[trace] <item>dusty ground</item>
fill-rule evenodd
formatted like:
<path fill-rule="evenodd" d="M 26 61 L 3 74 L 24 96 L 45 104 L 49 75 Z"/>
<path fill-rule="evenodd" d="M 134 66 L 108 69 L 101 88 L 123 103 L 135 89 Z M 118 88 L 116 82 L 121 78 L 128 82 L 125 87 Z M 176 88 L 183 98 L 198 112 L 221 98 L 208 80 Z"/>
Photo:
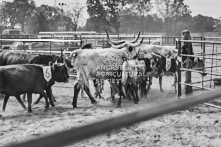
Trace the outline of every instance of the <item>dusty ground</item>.
<path fill-rule="evenodd" d="M 77 109 L 73 109 L 71 104 L 72 102 L 73 88 L 68 88 L 54 87 L 53 91 L 57 101 L 55 104 L 57 108 L 52 108 L 48 111 L 44 113 L 44 99 L 37 105 L 33 105 L 33 113 L 29 113 L 20 106 L 14 98 L 10 98 L 5 112 L 0 112 L 2 116 L 0 119 L 0 146 L 5 146 L 14 143 L 42 136 L 66 129 L 83 125 L 100 120 L 131 112 L 145 108 L 149 108 L 169 101 L 175 99 L 174 89 L 171 87 L 173 78 L 171 77 L 165 77 L 163 82 L 164 94 L 159 91 L 158 79 L 154 79 L 150 92 L 146 98 L 142 98 L 138 105 L 133 104 L 131 101 L 123 100 L 122 104 L 122 108 L 115 108 L 115 104 L 113 104 L 109 101 L 100 99 L 97 99 L 98 104 L 92 105 L 87 97 L 81 98 L 80 94 L 79 96 Z M 181 111 L 176 112 L 148 121 L 136 124 L 130 127 L 124 128 L 107 133 L 69 146 L 72 147 L 95 147 L 99 146 L 104 147 L 108 146 L 111 147 L 147 146 L 215 146 L 221 146 L 221 110 L 203 105 L 199 105 L 195 107 Z M 109 85 L 105 83 L 105 91 L 103 95 L 106 99 L 110 94 Z M 69 87 L 73 87 L 73 83 L 66 84 L 57 84 L 57 85 Z M 0 107 L 2 107 L 2 100 L 0 100 Z M 91 87 L 92 93 L 94 93 L 94 89 Z M 35 101 L 37 96 L 36 95 L 34 99 Z"/>

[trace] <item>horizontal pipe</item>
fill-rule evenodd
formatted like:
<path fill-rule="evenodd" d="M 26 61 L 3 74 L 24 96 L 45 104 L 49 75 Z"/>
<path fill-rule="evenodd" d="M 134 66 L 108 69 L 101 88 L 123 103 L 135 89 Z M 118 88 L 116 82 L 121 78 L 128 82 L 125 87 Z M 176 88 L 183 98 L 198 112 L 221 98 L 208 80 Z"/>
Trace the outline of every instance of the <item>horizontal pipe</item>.
<path fill-rule="evenodd" d="M 180 54 L 181 56 L 192 57 L 198 57 L 208 59 L 212 59 L 221 60 L 221 58 L 213 57 L 208 57 L 201 55 L 190 55 L 184 54 Z"/>
<path fill-rule="evenodd" d="M 120 127 L 125 127 L 130 126 L 136 123 L 149 120 L 172 112 L 193 106 L 199 104 L 218 98 L 221 96 L 221 90 L 219 89 L 218 89 L 211 92 L 204 93 L 199 95 L 191 96 L 189 98 L 181 99 L 177 99 L 170 102 L 153 107 L 154 108 L 145 109 L 127 114 L 126 114 L 112 118 L 107 119 L 102 121 L 95 122 L 87 125 L 63 131 L 42 137 L 38 137 L 38 138 L 16 144 L 10 146 L 13 147 L 58 147 L 67 145 L 72 144 L 91 137 L 112 131 L 112 130 L 122 128 Z"/>
<path fill-rule="evenodd" d="M 214 89 L 200 86 L 189 83 L 179 83 L 182 85 L 190 86 L 200 88 L 207 90 L 211 90 L 210 91 L 214 90 Z"/>
<path fill-rule="evenodd" d="M 184 68 L 180 68 L 180 70 L 185 71 L 198 72 L 196 73 L 208 74 L 212 75 L 221 76 L 221 73 L 215 72 L 211 72 L 213 73 L 204 71 L 203 72 L 198 70 L 188 69 Z"/>
<path fill-rule="evenodd" d="M 203 43 L 216 44 L 221 44 L 221 41 L 206 41 L 192 40 L 181 40 L 179 41 L 184 42 L 197 43 Z"/>
<path fill-rule="evenodd" d="M 221 65 L 217 66 L 207 66 L 203 67 L 193 68 L 192 69 L 196 70 L 209 68 L 221 67 Z"/>

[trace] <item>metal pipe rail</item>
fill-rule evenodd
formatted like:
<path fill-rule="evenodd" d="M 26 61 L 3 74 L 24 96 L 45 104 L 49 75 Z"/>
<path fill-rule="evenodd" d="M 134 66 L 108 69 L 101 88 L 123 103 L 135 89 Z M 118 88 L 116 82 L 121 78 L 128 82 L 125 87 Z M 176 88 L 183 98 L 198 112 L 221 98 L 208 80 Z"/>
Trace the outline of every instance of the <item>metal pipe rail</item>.
<path fill-rule="evenodd" d="M 215 44 L 221 44 L 221 41 L 208 41 L 194 40 L 181 40 L 179 41 L 184 42 L 197 43 L 202 43 Z"/>
<path fill-rule="evenodd" d="M 177 99 L 170 102 L 153 107 L 154 108 L 145 109 L 131 113 L 100 121 L 83 126 L 76 128 L 74 128 L 49 135 L 30 140 L 25 142 L 21 142 L 17 144 L 12 145 L 9 147 L 59 147 L 75 143 L 88 138 L 105 133 L 109 132 L 115 129 L 120 129 L 118 128 L 130 126 L 136 123 L 149 120 L 175 111 L 180 110 L 199 104 L 215 99 L 219 98 L 221 95 L 221 90 L 219 89 L 218 89 L 211 92 L 204 93 L 199 95 L 193 96 L 183 99 Z"/>
<path fill-rule="evenodd" d="M 75 43 L 80 42 L 82 41 L 80 40 L 69 40 L 55 39 L 0 39 L 0 41 L 11 41 L 26 42 L 77 42 Z"/>
<path fill-rule="evenodd" d="M 188 71 L 200 73 L 204 74 L 208 74 L 212 75 L 221 76 L 221 73 L 215 72 L 209 72 L 196 70 L 192 69 L 180 68 L 181 71 Z"/>
<path fill-rule="evenodd" d="M 208 57 L 201 55 L 192 55 L 180 54 L 181 56 L 192 57 L 198 57 L 208 59 L 212 59 L 221 60 L 221 58 L 213 57 Z"/>
<path fill-rule="evenodd" d="M 203 86 L 199 86 L 195 84 L 189 83 L 179 83 L 182 85 L 190 86 L 203 89 L 213 91 L 211 90 L 215 90 L 214 89 Z"/>

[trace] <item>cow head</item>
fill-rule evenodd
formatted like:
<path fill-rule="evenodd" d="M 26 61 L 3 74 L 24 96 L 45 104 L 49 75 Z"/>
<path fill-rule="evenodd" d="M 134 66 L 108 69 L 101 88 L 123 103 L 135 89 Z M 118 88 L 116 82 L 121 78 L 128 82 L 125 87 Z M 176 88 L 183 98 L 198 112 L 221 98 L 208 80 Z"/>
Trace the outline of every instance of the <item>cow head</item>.
<path fill-rule="evenodd" d="M 52 75 L 53 79 L 57 82 L 67 82 L 69 77 L 67 67 L 66 69 L 65 64 L 61 65 L 55 63 L 51 63 L 51 61 L 49 64 L 52 68 Z"/>
<path fill-rule="evenodd" d="M 63 55 L 63 51 L 61 48 L 61 55 L 56 57 L 56 63 L 61 63 L 62 64 L 63 63 L 66 67 L 68 70 L 74 67 L 71 63 L 70 59 L 71 61 L 71 58 L 70 58 L 64 54 Z"/>

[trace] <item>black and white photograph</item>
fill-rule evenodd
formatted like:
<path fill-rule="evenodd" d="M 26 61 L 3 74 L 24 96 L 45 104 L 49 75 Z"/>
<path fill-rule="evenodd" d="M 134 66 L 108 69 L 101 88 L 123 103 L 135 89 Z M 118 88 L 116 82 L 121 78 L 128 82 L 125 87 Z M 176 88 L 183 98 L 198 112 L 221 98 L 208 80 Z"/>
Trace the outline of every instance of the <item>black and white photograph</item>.
<path fill-rule="evenodd" d="M 221 147 L 221 16 L 221 0 L 213 0 L 209 1 L 203 0 L 0 0 L 0 147 Z"/>

